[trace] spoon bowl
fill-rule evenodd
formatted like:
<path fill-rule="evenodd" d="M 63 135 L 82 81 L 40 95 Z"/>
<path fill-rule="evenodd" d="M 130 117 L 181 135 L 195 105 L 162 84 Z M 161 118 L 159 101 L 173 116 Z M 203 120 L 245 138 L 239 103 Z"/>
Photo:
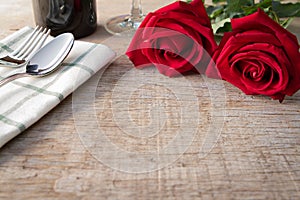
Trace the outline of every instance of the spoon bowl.
<path fill-rule="evenodd" d="M 17 73 L 12 75 L 5 78 L 0 81 L 0 87 L 9 82 L 18 78 L 30 76 L 42 77 L 52 73 L 60 67 L 60 65 L 67 56 L 71 50 L 73 46 L 74 42 L 74 36 L 70 33 L 65 33 L 56 37 L 42 48 L 35 54 L 29 59 L 26 65 L 26 73 Z"/>

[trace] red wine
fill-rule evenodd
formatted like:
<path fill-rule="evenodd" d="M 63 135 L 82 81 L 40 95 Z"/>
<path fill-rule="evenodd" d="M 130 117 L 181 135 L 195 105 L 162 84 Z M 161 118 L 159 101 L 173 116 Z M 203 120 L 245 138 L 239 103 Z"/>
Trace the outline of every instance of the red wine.
<path fill-rule="evenodd" d="M 95 31 L 97 27 L 96 2 L 96 0 L 32 0 L 33 7 L 34 11 L 34 15 L 36 24 L 41 26 L 46 27 L 51 29 L 51 35 L 55 36 L 65 32 L 72 32 L 75 38 L 80 38 L 89 35 Z"/>

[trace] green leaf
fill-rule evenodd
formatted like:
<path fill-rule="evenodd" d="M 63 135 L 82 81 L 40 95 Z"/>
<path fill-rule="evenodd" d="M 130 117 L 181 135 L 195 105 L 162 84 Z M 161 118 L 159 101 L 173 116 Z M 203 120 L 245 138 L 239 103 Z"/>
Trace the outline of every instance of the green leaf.
<path fill-rule="evenodd" d="M 220 15 L 224 12 L 224 6 L 208 6 L 206 9 L 208 16 L 212 19 L 214 19 Z"/>
<path fill-rule="evenodd" d="M 272 0 L 264 0 L 262 1 L 261 1 L 257 4 L 250 6 L 245 6 L 242 8 L 246 16 L 251 14 L 257 11 L 258 8 L 261 8 L 263 10 L 270 8 L 272 5 Z"/>
<path fill-rule="evenodd" d="M 213 33 L 215 34 L 217 33 L 226 32 L 231 30 L 231 22 L 230 18 L 225 18 L 227 19 L 224 19 L 218 22 L 212 24 Z M 230 28 L 228 25 L 229 22 Z"/>
<path fill-rule="evenodd" d="M 226 2 L 226 0 L 213 0 L 211 1 L 215 4 Z"/>
<path fill-rule="evenodd" d="M 232 31 L 232 27 L 230 22 L 226 22 L 225 24 L 224 22 L 224 26 L 219 28 L 216 33 L 217 34 L 221 34 L 222 36 L 223 33 Z"/>
<path fill-rule="evenodd" d="M 229 13 L 238 13 L 243 12 L 242 7 L 247 6 L 253 6 L 254 4 L 254 0 L 227 0 L 227 2 L 228 8 L 227 8 Z"/>
<path fill-rule="evenodd" d="M 283 3 L 283 4 L 279 1 L 273 1 L 272 4 L 273 10 L 277 15 L 279 18 L 290 17 L 300 17 L 300 2 L 296 3 Z"/>

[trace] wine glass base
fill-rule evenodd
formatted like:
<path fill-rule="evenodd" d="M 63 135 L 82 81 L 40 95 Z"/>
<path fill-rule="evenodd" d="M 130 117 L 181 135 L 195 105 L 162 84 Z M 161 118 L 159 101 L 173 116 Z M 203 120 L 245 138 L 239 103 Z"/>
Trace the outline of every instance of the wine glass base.
<path fill-rule="evenodd" d="M 109 33 L 117 35 L 121 34 L 123 32 L 128 31 L 132 31 L 137 29 L 141 23 L 144 18 L 144 16 L 139 17 L 141 18 L 137 18 L 133 19 L 130 14 L 129 16 L 127 13 L 127 15 L 123 15 L 115 17 L 112 18 L 107 21 L 105 25 L 105 28 Z"/>

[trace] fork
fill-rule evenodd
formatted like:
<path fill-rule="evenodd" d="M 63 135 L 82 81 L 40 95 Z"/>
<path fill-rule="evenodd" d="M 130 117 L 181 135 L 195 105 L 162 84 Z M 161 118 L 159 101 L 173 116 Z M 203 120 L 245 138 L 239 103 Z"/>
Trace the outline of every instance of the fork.
<path fill-rule="evenodd" d="M 19 67 L 26 63 L 26 60 L 33 56 L 36 51 L 41 48 L 50 33 L 50 29 L 45 28 L 37 26 L 34 30 L 22 44 L 16 49 L 12 52 L 5 56 L 0 58 L 0 65 L 4 65 L 14 67 Z"/>

